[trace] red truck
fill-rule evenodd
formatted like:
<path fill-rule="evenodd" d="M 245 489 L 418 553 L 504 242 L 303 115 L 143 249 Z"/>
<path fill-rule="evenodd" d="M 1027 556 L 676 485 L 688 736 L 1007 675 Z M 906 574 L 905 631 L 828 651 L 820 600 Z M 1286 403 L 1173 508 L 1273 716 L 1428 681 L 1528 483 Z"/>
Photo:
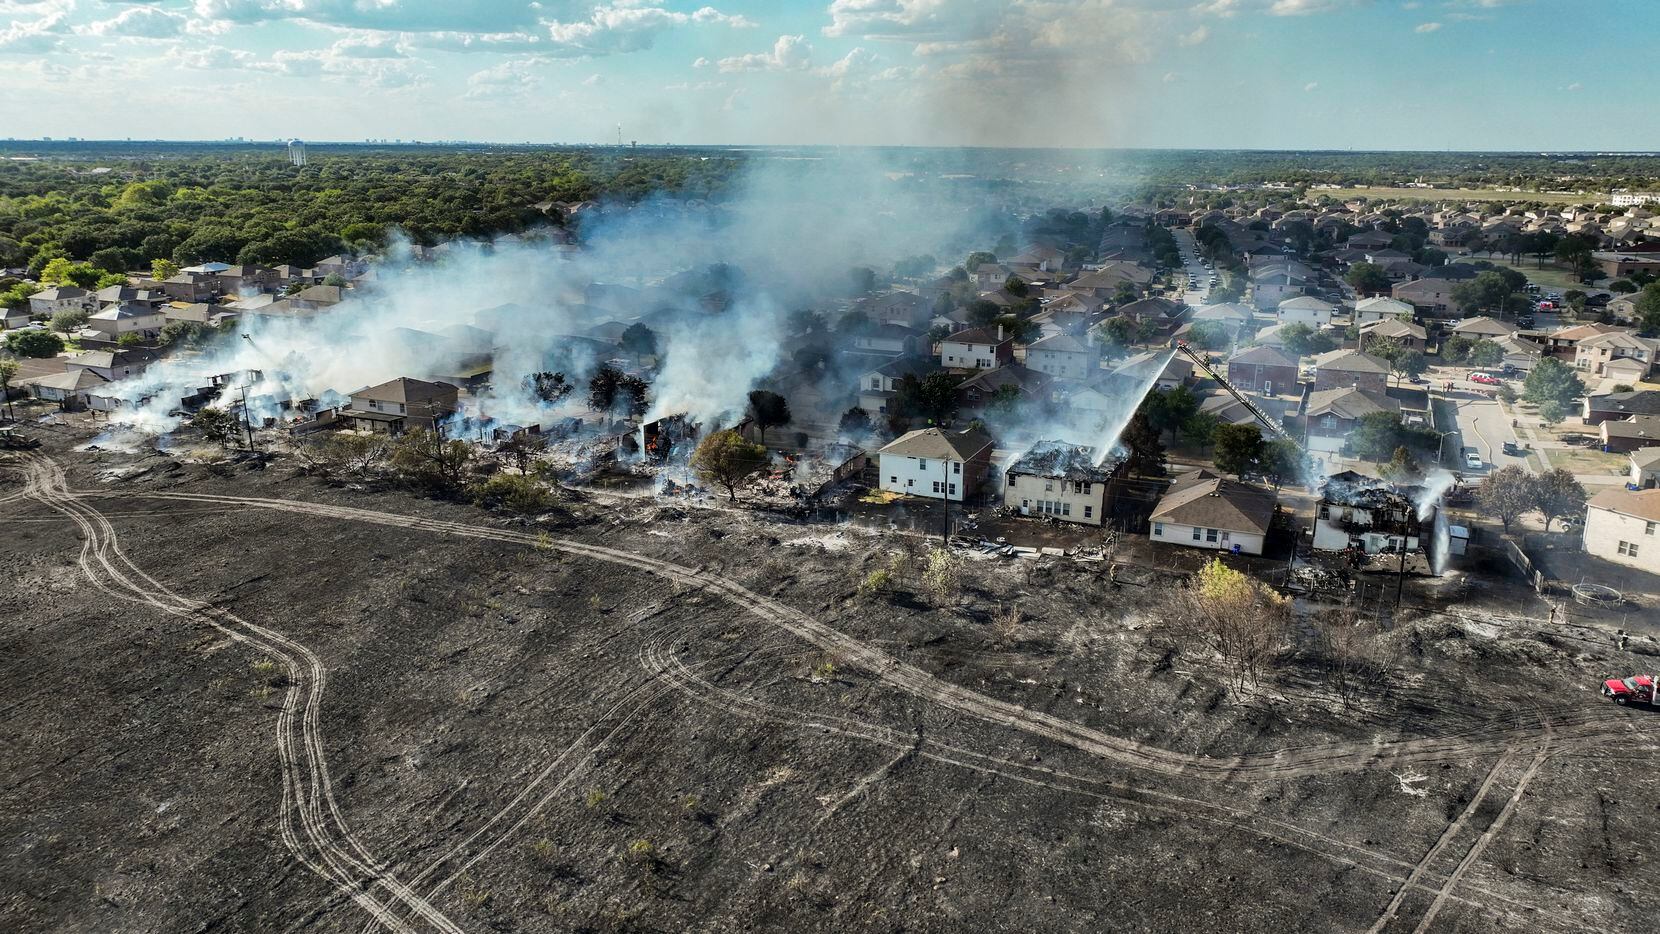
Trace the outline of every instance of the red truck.
<path fill-rule="evenodd" d="M 1655 704 L 1655 687 L 1656 679 L 1654 675 L 1637 675 L 1621 679 L 1609 679 L 1604 682 L 1601 691 L 1602 695 L 1611 699 L 1618 704 Z"/>

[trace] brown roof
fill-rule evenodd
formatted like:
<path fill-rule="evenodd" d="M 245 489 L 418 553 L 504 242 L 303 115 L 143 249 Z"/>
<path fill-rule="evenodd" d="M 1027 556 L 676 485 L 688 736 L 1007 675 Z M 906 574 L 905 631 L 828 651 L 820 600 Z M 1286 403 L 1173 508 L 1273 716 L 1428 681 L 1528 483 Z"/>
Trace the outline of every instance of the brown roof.
<path fill-rule="evenodd" d="M 1222 478 L 1215 478 L 1192 483 L 1172 490 L 1162 497 L 1151 516 L 1152 520 L 1187 526 L 1267 533 L 1274 507 L 1274 494 L 1265 489 Z"/>
<path fill-rule="evenodd" d="M 913 430 L 883 447 L 878 453 L 922 458 L 951 459 L 965 462 L 990 449 L 993 442 L 985 435 L 972 429 L 948 433 L 936 428 Z"/>
<path fill-rule="evenodd" d="M 1620 488 L 1608 488 L 1598 493 L 1589 500 L 1588 505 L 1593 508 L 1599 508 L 1651 521 L 1660 521 L 1660 489 L 1633 491 Z"/>
<path fill-rule="evenodd" d="M 350 395 L 385 402 L 410 403 L 426 403 L 438 400 L 454 400 L 458 394 L 457 388 L 448 384 L 408 378 L 398 378 L 387 382 L 357 390 Z"/>
<path fill-rule="evenodd" d="M 1262 344 L 1241 351 L 1228 359 L 1228 363 L 1251 364 L 1298 368 L 1298 361 L 1284 352 L 1277 345 Z"/>
<path fill-rule="evenodd" d="M 943 338 L 943 342 L 952 342 L 956 343 L 996 345 L 1012 340 L 1007 335 L 999 337 L 999 330 L 994 327 L 979 327 L 956 333 Z"/>
<path fill-rule="evenodd" d="M 1605 421 L 1601 425 L 1604 435 L 1609 438 L 1651 438 L 1660 439 L 1660 415 L 1634 415 L 1626 419 Z"/>

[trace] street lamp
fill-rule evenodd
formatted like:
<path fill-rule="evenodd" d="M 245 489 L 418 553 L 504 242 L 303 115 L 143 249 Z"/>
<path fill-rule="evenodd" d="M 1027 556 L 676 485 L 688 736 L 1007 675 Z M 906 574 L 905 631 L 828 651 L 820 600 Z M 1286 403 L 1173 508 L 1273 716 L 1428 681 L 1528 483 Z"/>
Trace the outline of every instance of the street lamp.
<path fill-rule="evenodd" d="M 1456 429 L 1443 432 L 1434 432 L 1439 435 L 1438 450 L 1438 458 L 1437 460 L 1438 466 L 1444 466 L 1444 443 L 1446 438 L 1456 432 Z"/>

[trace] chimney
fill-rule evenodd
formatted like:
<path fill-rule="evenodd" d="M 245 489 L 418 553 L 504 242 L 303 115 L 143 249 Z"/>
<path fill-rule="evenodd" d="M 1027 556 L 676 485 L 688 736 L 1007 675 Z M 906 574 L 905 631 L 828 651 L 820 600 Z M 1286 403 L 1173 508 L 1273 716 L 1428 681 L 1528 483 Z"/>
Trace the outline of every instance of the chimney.
<path fill-rule="evenodd" d="M 1004 337 L 1004 326 L 998 323 L 997 328 L 997 339 L 999 343 L 1003 341 Z"/>

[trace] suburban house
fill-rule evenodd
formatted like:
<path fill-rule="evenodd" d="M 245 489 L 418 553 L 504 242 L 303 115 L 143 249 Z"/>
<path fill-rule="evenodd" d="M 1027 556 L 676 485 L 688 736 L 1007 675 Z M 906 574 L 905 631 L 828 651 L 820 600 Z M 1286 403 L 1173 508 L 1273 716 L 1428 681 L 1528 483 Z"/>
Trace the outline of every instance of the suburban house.
<path fill-rule="evenodd" d="M 1597 323 L 1592 323 L 1560 329 L 1537 336 L 1533 338 L 1541 343 L 1546 353 L 1568 362 L 1573 361 L 1577 354 L 1578 343 L 1583 340 L 1619 330 L 1616 326 Z"/>
<path fill-rule="evenodd" d="M 1395 284 L 1391 290 L 1391 297 L 1409 304 L 1420 314 L 1447 317 L 1453 308 L 1451 294 L 1456 283 L 1450 279 L 1427 277 Z"/>
<path fill-rule="evenodd" d="M 1410 320 L 1414 312 L 1413 306 L 1396 298 L 1379 296 L 1360 300 L 1356 303 L 1353 316 L 1354 323 L 1358 325 L 1387 320 L 1404 318 Z"/>
<path fill-rule="evenodd" d="M 1631 490 L 1611 488 L 1599 492 L 1588 501 L 1582 540 L 1587 553 L 1611 562 L 1655 574 L 1660 574 L 1660 489 Z"/>
<path fill-rule="evenodd" d="M 1299 296 L 1281 301 L 1276 310 L 1276 317 L 1279 324 L 1302 323 L 1316 330 L 1327 327 L 1331 322 L 1335 307 L 1330 303 L 1311 296 Z"/>
<path fill-rule="evenodd" d="M 1523 371 L 1531 370 L 1543 357 L 1543 348 L 1535 342 L 1521 338 L 1516 335 L 1506 335 L 1493 339 L 1493 343 L 1499 347 L 1503 353 L 1502 363 Z"/>
<path fill-rule="evenodd" d="M 1068 291 L 1086 293 L 1100 299 L 1112 300 L 1122 284 L 1127 284 L 1139 291 L 1147 287 L 1152 281 L 1153 273 L 1133 263 L 1115 262 L 1106 264 L 1100 268 L 1083 273 L 1064 285 Z"/>
<path fill-rule="evenodd" d="M 1264 312 L 1272 311 L 1285 301 L 1305 294 L 1307 285 L 1307 274 L 1286 266 L 1278 266 L 1259 270 L 1253 270 L 1250 275 L 1251 295 L 1257 309 Z"/>
<path fill-rule="evenodd" d="M 1389 318 L 1364 324 L 1359 327 L 1358 349 L 1364 353 L 1370 341 L 1377 339 L 1393 339 L 1409 350 L 1424 352 L 1427 346 L 1427 332 L 1423 327 L 1399 318 Z"/>
<path fill-rule="evenodd" d="M 1660 444 L 1660 415 L 1635 415 L 1623 420 L 1607 420 L 1600 423 L 1599 430 L 1602 449 L 1609 453 L 1627 453 L 1648 446 Z"/>
<path fill-rule="evenodd" d="M 993 443 L 988 436 L 973 429 L 947 432 L 936 427 L 911 431 L 878 450 L 880 488 L 890 492 L 961 502 L 982 483 L 989 472 Z"/>
<path fill-rule="evenodd" d="M 1299 365 L 1297 360 L 1276 346 L 1270 345 L 1258 345 L 1239 351 L 1227 360 L 1227 380 L 1241 390 L 1273 396 L 1276 392 L 1296 392 L 1299 375 Z"/>
<path fill-rule="evenodd" d="M 459 391 L 450 384 L 401 377 L 384 383 L 360 389 L 351 393 L 348 407 L 340 411 L 338 418 L 350 427 L 361 431 L 397 435 L 413 430 L 434 430 L 437 425 L 456 411 Z"/>
<path fill-rule="evenodd" d="M 201 302 L 210 301 L 215 295 L 212 276 L 182 272 L 161 282 L 160 286 L 170 300 L 188 302 Z"/>
<path fill-rule="evenodd" d="M 1055 378 L 1079 380 L 1086 380 L 1100 372 L 1100 350 L 1078 337 L 1063 333 L 1036 341 L 1027 347 L 1025 361 L 1027 367 Z"/>
<path fill-rule="evenodd" d="M 953 369 L 993 369 L 1014 362 L 1013 340 L 1005 336 L 1002 326 L 975 328 L 953 334 L 939 341 L 939 357 L 942 366 Z"/>
<path fill-rule="evenodd" d="M 931 359 L 899 358 L 861 375 L 859 385 L 858 406 L 871 414 L 886 414 L 890 403 L 902 380 L 908 376 L 919 379 L 936 370 L 937 366 Z"/>
<path fill-rule="evenodd" d="M 1018 364 L 1011 364 L 996 369 L 979 371 L 971 375 L 957 386 L 956 393 L 960 406 L 965 409 L 982 409 L 996 401 L 1002 395 L 1022 403 L 1032 402 L 1047 403 L 1050 399 L 1052 378 L 1046 374 Z"/>
<path fill-rule="evenodd" d="M 1487 316 L 1477 316 L 1460 321 L 1449 330 L 1451 334 L 1468 338 L 1472 340 L 1491 339 L 1516 333 L 1519 329 L 1516 325 Z"/>
<path fill-rule="evenodd" d="M 1651 489 L 1660 484 L 1660 446 L 1641 447 L 1629 453 L 1630 465 L 1628 483 L 1632 486 L 1643 489 Z"/>
<path fill-rule="evenodd" d="M 117 349 L 91 351 L 79 354 L 65 361 L 66 370 L 84 369 L 91 372 L 108 381 L 120 380 L 139 375 L 157 356 L 156 351 L 139 348 L 115 348 Z"/>
<path fill-rule="evenodd" d="M 32 320 L 30 308 L 26 307 L 18 307 L 9 309 L 0 308 L 0 329 L 9 330 L 22 328 L 30 324 Z"/>
<path fill-rule="evenodd" d="M 1635 391 L 1590 395 L 1585 400 L 1582 419 L 1586 425 L 1597 425 L 1609 420 L 1621 420 L 1636 415 L 1660 415 L 1660 390 L 1635 390 Z"/>
<path fill-rule="evenodd" d="M 1345 247 L 1352 250 L 1369 251 L 1387 249 L 1393 242 L 1393 235 L 1379 231 L 1374 230 L 1358 232 L 1350 236 L 1345 242 Z"/>
<path fill-rule="evenodd" d="M 95 294 L 72 285 L 44 289 L 29 296 L 29 311 L 37 317 L 48 317 L 60 311 L 75 310 L 90 312 L 96 311 L 98 306 Z"/>
<path fill-rule="evenodd" d="M 1315 390 L 1309 394 L 1303 414 L 1306 424 L 1306 445 L 1310 450 L 1331 453 L 1339 453 L 1363 416 L 1378 412 L 1387 412 L 1398 416 L 1402 408 L 1401 403 L 1382 392 L 1349 387 Z"/>
<path fill-rule="evenodd" d="M 1111 369 L 1113 375 L 1124 378 L 1138 387 L 1149 382 L 1158 390 L 1170 390 L 1185 384 L 1192 378 L 1193 364 L 1189 360 L 1166 351 L 1146 351 L 1126 358 Z"/>
<path fill-rule="evenodd" d="M 158 308 L 168 300 L 166 294 L 158 290 L 142 289 L 122 284 L 106 286 L 95 293 L 99 307 L 132 303 L 146 304 Z"/>
<path fill-rule="evenodd" d="M 127 334 L 135 334 L 146 340 L 156 338 L 166 323 L 165 314 L 147 304 L 129 303 L 110 307 L 89 316 L 86 327 L 106 340 L 114 341 Z"/>
<path fill-rule="evenodd" d="M 916 352 L 925 335 L 904 325 L 883 323 L 870 326 L 855 335 L 852 342 L 855 350 L 863 353 L 892 355 L 897 356 Z"/>
<path fill-rule="evenodd" d="M 1653 368 L 1660 351 L 1660 340 L 1640 337 L 1625 331 L 1613 331 L 1580 340 L 1577 344 L 1574 361 L 1575 369 L 1595 375 L 1626 376 L 1635 373 L 1637 380 L 1644 379 Z M 1630 361 L 1618 374 L 1604 371 L 1620 360 Z"/>
<path fill-rule="evenodd" d="M 1208 396 L 1201 401 L 1199 411 L 1217 418 L 1219 424 L 1248 425 L 1259 425 L 1258 416 L 1228 392 L 1222 391 Z M 1282 426 L 1286 424 L 1287 418 L 1301 402 L 1300 396 L 1294 394 L 1285 396 L 1260 396 L 1251 400 L 1256 408 Z"/>
<path fill-rule="evenodd" d="M 1004 507 L 1017 510 L 1021 515 L 1053 517 L 1064 521 L 1101 526 L 1107 508 L 1109 489 L 1121 460 L 1110 458 L 1100 466 L 1096 465 L 1094 448 L 1057 441 L 1040 441 L 1007 467 L 1004 475 L 1002 496 Z"/>
<path fill-rule="evenodd" d="M 1117 308 L 1117 314 L 1131 319 L 1139 323 L 1146 323 L 1155 328 L 1163 335 L 1168 335 L 1176 330 L 1189 311 L 1186 305 L 1160 297 L 1149 297 L 1125 304 Z"/>
<path fill-rule="evenodd" d="M 87 394 L 107 385 L 108 381 L 96 373 L 84 368 L 66 369 L 62 372 L 20 381 L 19 386 L 27 389 L 34 398 L 45 401 L 58 403 L 63 409 L 79 409 L 87 406 Z"/>
<path fill-rule="evenodd" d="M 1209 471 L 1199 470 L 1177 477 L 1150 515 L 1150 541 L 1204 549 L 1258 555 L 1262 553 L 1275 511 L 1275 495 L 1267 489 L 1212 475 Z"/>
<path fill-rule="evenodd" d="M 1387 361 L 1357 351 L 1338 349 L 1314 357 L 1315 379 L 1313 387 L 1316 391 L 1340 388 L 1356 388 L 1374 392 L 1379 395 L 1385 395 L 1390 367 Z"/>
<path fill-rule="evenodd" d="M 898 325 L 917 330 L 925 327 L 930 317 L 931 304 L 919 295 L 910 292 L 894 291 L 862 301 L 858 304 L 871 320 L 880 325 Z"/>
<path fill-rule="evenodd" d="M 1385 482 L 1351 471 L 1345 471 L 1328 477 L 1321 489 L 1312 539 L 1313 549 L 1329 551 L 1345 551 L 1353 548 L 1372 554 L 1382 551 L 1416 550 L 1419 546 L 1419 531 L 1421 523 L 1411 490 L 1398 489 Z"/>

